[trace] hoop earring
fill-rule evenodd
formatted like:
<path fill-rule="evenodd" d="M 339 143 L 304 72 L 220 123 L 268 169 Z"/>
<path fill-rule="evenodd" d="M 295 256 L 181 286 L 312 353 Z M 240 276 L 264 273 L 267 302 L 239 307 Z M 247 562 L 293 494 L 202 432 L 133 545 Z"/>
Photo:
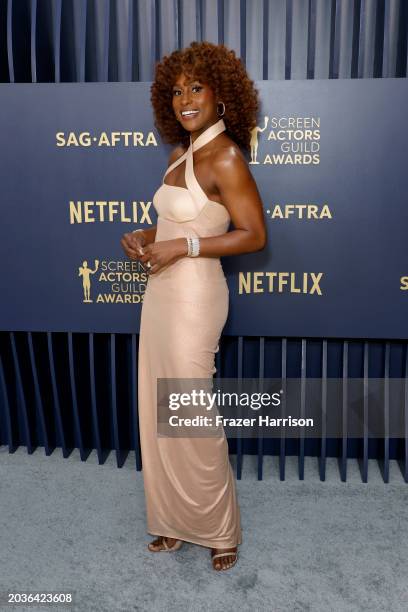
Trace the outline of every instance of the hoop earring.
<path fill-rule="evenodd" d="M 217 103 L 217 114 L 219 117 L 223 117 L 225 114 L 225 104 L 221 101 Z M 220 115 L 218 106 L 220 105 L 224 106 L 223 107 L 222 113 Z"/>

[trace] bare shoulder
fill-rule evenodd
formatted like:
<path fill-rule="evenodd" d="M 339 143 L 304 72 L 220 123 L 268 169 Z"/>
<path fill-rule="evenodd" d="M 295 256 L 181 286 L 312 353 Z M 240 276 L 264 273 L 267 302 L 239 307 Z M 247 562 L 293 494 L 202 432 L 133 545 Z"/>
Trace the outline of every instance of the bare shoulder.
<path fill-rule="evenodd" d="M 177 145 L 171 152 L 169 157 L 168 166 L 169 166 L 173 163 L 178 159 L 186 152 L 187 148 L 182 145 Z"/>
<path fill-rule="evenodd" d="M 217 178 L 227 175 L 232 176 L 230 177 L 246 175 L 249 171 L 248 165 L 243 153 L 236 143 L 229 139 L 226 143 L 216 149 L 213 154 L 212 165 L 213 170 Z"/>
<path fill-rule="evenodd" d="M 242 164 L 246 165 L 246 160 L 240 148 L 230 137 L 226 137 L 222 143 L 213 151 L 213 157 L 212 161 L 214 165 L 222 166 L 226 167 L 227 166 L 233 167 L 234 166 L 241 166 Z"/>

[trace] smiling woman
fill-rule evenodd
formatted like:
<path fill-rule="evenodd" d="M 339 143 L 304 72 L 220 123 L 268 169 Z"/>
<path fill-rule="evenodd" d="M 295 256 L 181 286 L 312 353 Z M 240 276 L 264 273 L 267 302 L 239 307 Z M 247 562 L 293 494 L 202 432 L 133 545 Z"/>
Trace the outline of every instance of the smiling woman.
<path fill-rule="evenodd" d="M 256 117 L 259 105 L 258 94 L 253 82 L 249 77 L 240 59 L 236 57 L 235 52 L 223 45 L 214 45 L 207 42 L 202 43 L 194 42 L 187 49 L 178 50 L 167 56 L 156 66 L 156 72 L 151 91 L 151 100 L 155 116 L 155 123 L 164 142 L 189 146 L 189 130 L 194 128 L 186 128 L 186 124 L 181 122 L 174 105 L 174 97 L 178 98 L 187 92 L 178 78 L 182 74 L 187 75 L 189 88 L 195 103 L 197 95 L 202 93 L 205 84 L 205 96 L 215 97 L 220 103 L 218 110 L 225 120 L 228 133 L 236 144 L 244 149 L 248 149 L 250 141 L 250 132 L 256 125 Z"/>
<path fill-rule="evenodd" d="M 220 336 L 228 315 L 229 291 L 219 257 L 261 250 L 267 241 L 261 199 L 241 149 L 248 147 L 258 108 L 257 93 L 238 57 L 224 46 L 195 42 L 187 49 L 173 53 L 158 64 L 151 91 L 155 122 L 163 140 L 177 145 L 171 154 L 162 184 L 154 195 L 153 202 L 158 215 L 157 227 L 124 235 L 122 245 L 128 257 L 141 261 L 150 271 L 142 309 L 139 345 L 139 418 L 148 529 L 149 533 L 158 536 L 148 547 L 151 552 L 176 550 L 186 541 L 210 548 L 214 570 L 228 569 L 237 562 L 237 546 L 242 542 L 240 513 L 225 433 L 212 437 L 157 437 L 157 382 L 158 378 L 211 379 L 216 370 L 214 364 Z M 231 220 L 235 228 L 228 232 Z"/>
<path fill-rule="evenodd" d="M 183 73 L 179 75 L 173 89 L 173 101 L 172 105 L 176 117 L 187 130 L 191 131 L 195 131 L 196 137 L 203 132 L 207 124 L 211 125 L 217 118 L 213 118 L 213 110 L 216 105 L 215 96 L 213 91 L 209 85 L 201 85 L 198 79 L 189 77 Z M 221 114 L 225 115 L 225 103 L 219 102 L 222 107 Z M 193 129 L 196 124 L 196 130 Z"/>

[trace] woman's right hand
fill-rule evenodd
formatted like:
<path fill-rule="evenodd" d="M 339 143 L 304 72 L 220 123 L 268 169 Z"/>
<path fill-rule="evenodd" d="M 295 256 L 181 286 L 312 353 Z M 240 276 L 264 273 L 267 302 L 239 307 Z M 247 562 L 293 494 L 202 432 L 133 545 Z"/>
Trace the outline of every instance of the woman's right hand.
<path fill-rule="evenodd" d="M 139 260 L 144 254 L 143 248 L 146 244 L 146 239 L 142 231 L 138 231 L 134 232 L 130 232 L 124 234 L 121 240 L 121 244 L 124 251 L 127 257 L 133 260 Z"/>

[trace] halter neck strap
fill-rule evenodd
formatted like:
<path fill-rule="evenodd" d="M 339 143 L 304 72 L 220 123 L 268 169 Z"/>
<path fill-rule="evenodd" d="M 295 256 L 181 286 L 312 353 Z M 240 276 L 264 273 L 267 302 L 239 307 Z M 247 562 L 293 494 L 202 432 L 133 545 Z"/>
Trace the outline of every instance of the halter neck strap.
<path fill-rule="evenodd" d="M 216 137 L 216 136 L 227 129 L 223 120 L 223 118 L 210 126 L 196 138 L 194 142 L 192 142 L 190 134 L 190 145 L 186 153 L 186 164 L 185 179 L 187 187 L 191 193 L 197 205 L 198 209 L 202 208 L 208 200 L 206 195 L 197 180 L 194 172 L 193 153 L 200 148 Z"/>
<path fill-rule="evenodd" d="M 226 130 L 226 127 L 223 119 L 221 118 L 220 120 L 210 126 L 203 132 L 192 142 L 191 135 L 190 136 L 190 147 L 192 147 L 192 150 L 195 151 L 202 147 L 213 139 L 219 134 Z"/>
<path fill-rule="evenodd" d="M 163 184 L 165 176 L 168 174 L 184 161 L 186 162 L 185 175 L 185 180 L 187 188 L 193 200 L 195 207 L 194 215 L 192 218 L 196 217 L 207 202 L 208 198 L 198 182 L 194 172 L 193 153 L 200 148 L 209 142 L 222 132 L 226 130 L 226 126 L 222 118 L 210 126 L 196 138 L 193 143 L 190 134 L 190 145 L 185 153 L 181 156 L 167 168 L 163 178 Z"/>

